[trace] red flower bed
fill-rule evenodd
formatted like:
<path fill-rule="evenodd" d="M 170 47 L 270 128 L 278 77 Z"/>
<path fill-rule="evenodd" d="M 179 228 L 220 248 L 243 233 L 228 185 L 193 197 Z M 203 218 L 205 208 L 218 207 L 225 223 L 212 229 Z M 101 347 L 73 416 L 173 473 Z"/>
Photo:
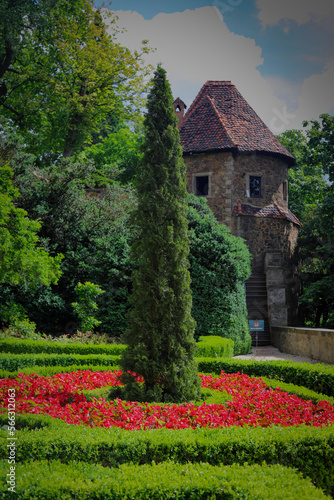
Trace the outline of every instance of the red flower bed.
<path fill-rule="evenodd" d="M 267 427 L 273 425 L 288 426 L 302 424 L 317 426 L 331 425 L 334 421 L 334 408 L 330 403 L 323 401 L 316 405 L 281 390 L 268 388 L 261 379 L 254 378 L 241 374 L 226 374 L 222 372 L 220 376 L 200 375 L 203 387 L 224 391 L 233 397 L 226 405 L 208 404 L 195 405 L 191 403 L 183 404 L 154 405 L 145 403 L 127 402 L 119 399 L 109 402 L 101 398 L 88 402 L 85 396 L 79 393 L 80 390 L 119 385 L 119 371 L 100 372 L 78 371 L 71 373 L 57 374 L 51 377 L 41 377 L 37 375 L 20 375 L 15 379 L 0 379 L 0 406 L 7 408 L 8 388 L 16 389 L 16 412 L 21 413 L 46 414 L 56 418 L 60 418 L 69 424 L 105 427 L 115 426 L 131 430 L 159 428 L 179 429 L 183 428 L 241 426 L 249 425 Z"/>

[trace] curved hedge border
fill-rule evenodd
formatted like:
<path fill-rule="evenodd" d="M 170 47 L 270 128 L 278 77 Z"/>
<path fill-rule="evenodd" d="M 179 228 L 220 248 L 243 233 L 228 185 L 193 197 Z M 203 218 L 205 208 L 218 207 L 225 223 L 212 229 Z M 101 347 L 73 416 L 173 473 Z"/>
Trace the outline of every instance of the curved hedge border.
<path fill-rule="evenodd" d="M 86 499 L 127 500 L 134 499 L 139 500 L 158 499 L 199 500 L 216 499 L 237 500 L 244 497 L 250 500 L 262 499 L 281 500 L 322 500 L 329 498 L 308 480 L 301 477 L 297 472 L 282 466 L 254 465 L 223 467 L 213 466 L 206 464 L 181 464 L 167 463 L 137 466 L 127 465 L 112 469 L 80 462 L 76 462 L 65 465 L 58 461 L 39 461 L 34 463 L 19 465 L 16 472 L 17 480 L 15 499 L 26 499 L 29 490 L 29 498 L 42 498 L 46 500 Z M 0 478 L 5 483 L 7 468 L 3 462 L 0 466 Z M 7 494 L 7 498 L 11 498 L 11 493 Z"/>
<path fill-rule="evenodd" d="M 330 396 L 334 396 L 334 366 L 320 364 L 300 363 L 288 360 L 280 361 L 262 361 L 231 359 L 231 360 L 212 358 L 197 358 L 198 368 L 199 372 L 219 374 L 222 370 L 227 373 L 234 373 L 238 372 L 250 375 L 270 378 L 284 382 L 302 386 L 318 393 L 322 393 Z"/>
<path fill-rule="evenodd" d="M 230 427 L 222 429 L 202 429 L 129 431 L 117 428 L 105 429 L 80 426 L 71 426 L 61 421 L 47 416 L 27 415 L 17 415 L 16 426 L 18 430 L 16 434 L 16 462 L 20 463 L 41 460 L 59 460 L 64 463 L 75 461 L 114 467 L 130 462 L 136 465 L 164 462 L 170 460 L 179 463 L 191 462 L 196 463 L 206 462 L 212 465 L 253 464 L 278 464 L 298 469 L 305 477 L 309 477 L 316 486 L 329 493 L 334 490 L 334 427 L 318 428 L 303 426 L 285 428 L 281 427 L 262 428 L 248 427 Z M 6 460 L 8 453 L 6 431 L 0 431 L 0 458 Z M 7 414 L 0 414 L 0 425 L 7 424 Z"/>

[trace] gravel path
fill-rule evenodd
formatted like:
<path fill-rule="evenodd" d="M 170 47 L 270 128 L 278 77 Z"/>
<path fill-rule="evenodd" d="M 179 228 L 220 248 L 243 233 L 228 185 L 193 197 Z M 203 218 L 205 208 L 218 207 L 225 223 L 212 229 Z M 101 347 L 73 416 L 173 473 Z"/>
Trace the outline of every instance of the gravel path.
<path fill-rule="evenodd" d="M 250 359 L 258 361 L 277 360 L 290 360 L 298 362 L 308 362 L 314 364 L 318 363 L 325 364 L 321 361 L 305 357 L 292 355 L 293 354 L 288 354 L 280 352 L 279 349 L 272 346 L 263 346 L 259 347 L 252 347 L 251 353 L 247 355 L 243 355 L 235 356 L 236 359 Z"/>

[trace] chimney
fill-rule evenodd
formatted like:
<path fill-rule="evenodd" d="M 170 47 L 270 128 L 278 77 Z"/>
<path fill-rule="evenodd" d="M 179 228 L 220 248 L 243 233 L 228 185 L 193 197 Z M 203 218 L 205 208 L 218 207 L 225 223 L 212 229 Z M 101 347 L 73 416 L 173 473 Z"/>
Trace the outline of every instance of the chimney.
<path fill-rule="evenodd" d="M 179 125 L 183 118 L 185 110 L 187 107 L 185 103 L 178 97 L 173 103 L 175 113 L 179 121 Z"/>

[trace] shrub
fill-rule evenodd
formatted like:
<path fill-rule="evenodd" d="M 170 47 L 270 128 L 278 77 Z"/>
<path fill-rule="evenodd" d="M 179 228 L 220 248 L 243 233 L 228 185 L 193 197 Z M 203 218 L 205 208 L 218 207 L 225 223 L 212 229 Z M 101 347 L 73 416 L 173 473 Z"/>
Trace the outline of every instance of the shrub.
<path fill-rule="evenodd" d="M 250 273 L 250 255 L 247 247 L 242 239 L 232 235 L 227 227 L 218 223 L 204 199 L 189 195 L 188 200 L 188 217 L 190 232 L 190 254 L 189 258 L 191 266 L 190 270 L 192 283 L 193 305 L 192 313 L 197 323 L 195 333 L 196 337 L 211 335 L 232 339 L 234 343 L 234 354 L 245 354 L 251 351 L 251 338 L 248 326 L 244 284 Z"/>
<path fill-rule="evenodd" d="M 44 340 L 16 339 L 8 338 L 10 339 L 0 339 L 0 352 L 6 352 L 19 354 L 28 353 L 55 353 L 62 354 L 60 353 L 75 354 L 101 354 L 120 355 L 126 347 L 124 344 L 90 344 L 53 342 Z"/>
<path fill-rule="evenodd" d="M 109 366 L 114 365 L 118 362 L 120 358 L 119 356 L 105 355 L 86 355 L 64 354 L 14 354 L 9 357 L 5 354 L 0 353 L 0 369 L 3 370 L 13 371 L 20 370 L 25 367 L 42 366 L 67 366 L 76 364 L 77 365 L 92 365 L 90 366 L 102 365 Z"/>
<path fill-rule="evenodd" d="M 215 358 L 197 358 L 199 372 L 220 374 L 222 370 L 227 373 L 234 373 L 238 372 L 255 376 L 263 376 L 283 382 L 296 384 L 307 388 L 313 391 L 330 396 L 334 396 L 334 367 L 321 364 L 300 363 L 288 360 L 280 361 L 269 361 L 265 362 L 249 360 L 232 359 L 228 360 L 223 358 L 219 359 Z"/>
<path fill-rule="evenodd" d="M 252 499 L 265 498 L 281 500 L 284 493 L 284 500 L 318 500 L 329 498 L 308 480 L 303 478 L 296 471 L 277 465 L 253 465 L 222 467 L 205 464 L 179 464 L 169 463 L 144 465 L 140 466 L 123 465 L 119 468 L 108 469 L 99 465 L 93 465 L 77 461 L 66 465 L 54 460 L 49 462 L 41 461 L 17 466 L 17 483 L 15 499 L 24 499 L 28 490 L 30 497 L 53 500 L 102 498 L 112 500 L 124 500 L 129 499 L 143 500 L 154 499 L 197 500 L 216 499 L 236 500 L 242 498 Z M 0 472 L 4 482 L 6 481 L 6 465 L 2 464 Z"/>
<path fill-rule="evenodd" d="M 73 460 L 113 467 L 130 462 L 137 465 L 163 462 L 169 460 L 182 464 L 207 462 L 212 465 L 253 464 L 279 464 L 298 469 L 305 477 L 309 477 L 314 484 L 328 492 L 334 487 L 334 429 L 330 427 L 322 428 L 299 426 L 287 428 L 279 427 L 264 428 L 244 427 L 232 427 L 221 429 L 196 429 L 172 430 L 164 429 L 133 432 L 117 428 L 107 429 L 72 426 L 51 418 L 37 415 L 17 416 L 16 423 L 18 428 L 16 446 L 16 464 L 38 460 L 59 460 L 67 465 Z M 0 441 L 0 458 L 4 460 L 8 459 L 7 434 L 3 430 Z M 9 422 L 6 414 L 0 414 L 0 426 Z M 28 431 L 32 426 L 35 419 L 38 423 L 39 431 Z M 29 425 L 23 426 L 26 419 Z"/>
<path fill-rule="evenodd" d="M 197 351 L 196 355 L 199 357 L 210 357 L 229 358 L 233 357 L 234 343 L 231 339 L 227 339 L 217 336 L 201 336 L 197 345 Z"/>
<path fill-rule="evenodd" d="M 76 293 L 78 302 L 73 302 L 72 306 L 75 313 L 78 316 L 83 332 L 92 331 L 93 329 L 101 324 L 101 321 L 97 320 L 93 315 L 98 308 L 96 301 L 97 297 L 105 292 L 99 286 L 95 284 L 90 282 L 86 282 L 83 284 L 79 282 L 75 288 Z"/>

